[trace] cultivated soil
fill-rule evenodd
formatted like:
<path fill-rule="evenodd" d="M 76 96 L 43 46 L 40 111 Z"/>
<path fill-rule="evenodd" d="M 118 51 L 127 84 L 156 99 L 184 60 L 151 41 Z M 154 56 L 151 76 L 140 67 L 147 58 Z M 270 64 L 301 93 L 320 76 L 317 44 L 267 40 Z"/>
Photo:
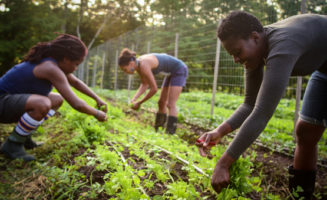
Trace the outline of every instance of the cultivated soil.
<path fill-rule="evenodd" d="M 247 152 L 249 154 L 254 150 L 257 156 L 253 162 L 253 176 L 258 176 L 262 178 L 261 183 L 261 187 L 267 192 L 277 194 L 286 199 L 289 197 L 288 184 L 288 174 L 287 169 L 292 163 L 293 157 L 282 153 L 272 151 L 264 146 L 253 144 Z M 20 194 L 28 195 L 32 199 L 34 194 L 39 194 L 40 199 L 47 199 L 47 197 L 42 197 L 42 192 L 47 191 L 46 181 L 46 177 L 33 175 L 30 175 L 26 178 L 15 183 L 14 187 L 22 190 Z M 188 174 L 183 168 L 184 164 L 171 158 L 169 154 L 162 152 L 155 154 L 149 150 L 147 153 L 154 160 L 161 162 L 164 160 L 171 163 L 169 168 L 170 176 L 169 182 L 181 180 L 188 182 Z M 102 170 L 97 170 L 95 166 L 81 166 L 76 170 L 84 175 L 86 180 L 90 180 L 87 184 L 80 188 L 80 192 L 74 198 L 78 199 L 80 195 L 88 192 L 91 185 L 97 183 L 101 185 L 105 183 L 104 176 L 110 171 Z M 155 181 L 154 185 L 151 189 L 143 188 L 150 197 L 161 196 L 168 190 L 165 184 L 158 180 L 155 174 L 147 172 L 144 176 L 140 177 L 141 181 L 147 179 L 151 176 L 150 180 Z M 327 168 L 319 164 L 317 177 L 315 194 L 319 194 L 321 199 L 327 199 Z M 153 124 L 155 114 L 145 110 L 134 111 L 128 108 L 124 108 L 127 117 L 134 121 L 146 124 Z M 195 141 L 200 135 L 208 130 L 189 124 L 179 124 L 177 129 L 186 129 L 188 134 L 179 136 L 191 145 L 194 145 Z M 146 169 L 146 162 L 142 159 L 131 153 L 130 149 L 125 146 L 122 154 L 129 165 L 138 170 L 142 169 Z M 0 154 L 0 186 L 5 184 L 8 180 L 2 176 L 3 172 L 10 173 L 11 168 L 8 168 L 9 161 Z M 86 153 L 86 149 L 79 148 L 67 157 L 67 162 L 75 163 L 75 158 Z M 216 194 L 210 194 L 208 190 L 204 190 L 200 188 L 195 189 L 200 192 L 202 197 L 206 196 L 209 200 L 216 199 Z M 103 200 L 113 198 L 116 196 L 109 196 L 103 191 L 98 193 L 97 199 Z M 253 192 L 245 196 L 252 199 L 261 199 L 260 193 Z M 105 143 L 110 151 L 115 151 L 110 143 Z M 230 139 L 222 139 L 222 145 L 227 145 Z M 27 167 L 23 164 L 17 168 L 22 170 Z M 94 157 L 93 153 L 87 153 L 86 157 Z M 0 143 L 4 141 L 5 136 L 1 135 L 0 139 Z M 115 104 L 114 100 L 110 100 L 111 104 Z M 2 191 L 5 188 L 0 188 L 0 195 Z M 52 137 L 56 137 L 55 133 Z M 118 145 L 124 146 L 122 143 Z M 210 157 L 205 159 L 210 159 Z"/>
<path fill-rule="evenodd" d="M 288 154 L 281 152 L 275 152 L 268 148 L 260 144 L 253 144 L 247 151 L 247 153 L 252 153 L 250 152 L 255 151 L 257 155 L 254 161 L 253 172 L 252 171 L 253 176 L 259 176 L 260 173 L 262 178 L 263 177 L 261 186 L 265 189 L 271 193 L 280 195 L 283 198 L 287 199 L 290 195 L 288 188 L 288 167 L 293 163 L 293 157 Z M 316 181 L 315 194 L 321 196 L 313 199 L 327 199 L 327 166 L 324 165 L 323 162 L 319 162 L 317 168 L 318 166 Z M 178 124 L 178 128 L 185 129 L 190 129 L 186 132 L 195 134 L 191 135 L 184 135 L 180 137 L 185 140 L 191 145 L 195 145 L 195 140 L 203 133 L 209 131 L 209 130 L 190 124 Z M 150 112 L 146 110 L 134 111 L 130 109 L 126 109 L 125 113 L 134 120 L 140 121 L 143 123 L 147 123 L 154 124 L 155 114 Z M 261 199 L 260 194 L 255 193 L 251 193 L 246 197 L 253 199 Z M 145 114 L 152 114 L 154 118 L 150 119 L 148 117 L 141 117 Z M 222 145 L 229 145 L 226 139 L 222 141 Z M 113 104 L 115 102 L 111 101 Z"/>

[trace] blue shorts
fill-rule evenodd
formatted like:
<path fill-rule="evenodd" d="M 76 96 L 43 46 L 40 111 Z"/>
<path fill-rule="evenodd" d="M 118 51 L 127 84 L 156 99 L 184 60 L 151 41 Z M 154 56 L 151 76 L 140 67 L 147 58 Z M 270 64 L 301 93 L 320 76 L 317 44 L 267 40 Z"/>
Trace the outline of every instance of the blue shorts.
<path fill-rule="evenodd" d="M 188 76 L 188 70 L 187 66 L 182 66 L 184 67 L 181 67 L 175 72 L 168 76 L 163 80 L 162 87 L 177 86 L 179 86 L 184 87 L 186 83 L 186 80 Z"/>
<path fill-rule="evenodd" d="M 300 119 L 308 123 L 327 127 L 327 74 L 322 73 L 318 71 L 315 71 L 311 76 L 306 88 L 305 95 L 304 93 L 302 108 L 300 114 Z"/>

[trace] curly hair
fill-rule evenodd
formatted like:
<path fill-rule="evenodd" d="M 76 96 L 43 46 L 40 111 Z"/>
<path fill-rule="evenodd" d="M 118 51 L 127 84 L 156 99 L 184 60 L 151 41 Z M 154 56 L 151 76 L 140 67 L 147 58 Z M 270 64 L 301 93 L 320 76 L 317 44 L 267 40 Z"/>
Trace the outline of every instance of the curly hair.
<path fill-rule="evenodd" d="M 236 10 L 238 11 L 233 11 L 224 19 L 222 21 L 217 31 L 217 35 L 221 41 L 224 41 L 230 38 L 235 38 L 248 39 L 249 35 L 254 31 L 259 32 L 259 33 L 263 32 L 263 27 L 259 20 L 253 15 L 244 11 L 242 11 Z"/>
<path fill-rule="evenodd" d="M 118 57 L 118 62 L 119 66 L 124 66 L 128 65 L 130 61 L 136 60 L 136 54 L 135 52 L 128 49 L 129 48 L 124 48 L 121 52 L 119 58 Z"/>
<path fill-rule="evenodd" d="M 87 54 L 88 50 L 84 43 L 77 37 L 72 35 L 66 34 L 61 34 L 53 40 L 48 42 L 40 42 L 31 48 L 30 48 L 29 52 L 25 55 L 23 61 L 28 61 L 32 63 L 38 63 L 44 58 L 50 57 L 54 58 L 58 62 L 63 60 L 65 58 L 74 61 L 83 59 Z"/>

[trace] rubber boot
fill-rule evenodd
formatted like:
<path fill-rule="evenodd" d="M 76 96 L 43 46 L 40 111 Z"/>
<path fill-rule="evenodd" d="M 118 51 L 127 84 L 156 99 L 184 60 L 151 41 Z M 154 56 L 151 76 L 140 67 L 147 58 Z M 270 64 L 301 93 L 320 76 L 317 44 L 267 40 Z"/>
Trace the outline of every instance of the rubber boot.
<path fill-rule="evenodd" d="M 45 143 L 41 142 L 36 143 L 36 142 L 32 140 L 31 135 L 27 136 L 26 135 L 26 140 L 24 144 L 25 149 L 32 149 L 43 145 Z"/>
<path fill-rule="evenodd" d="M 158 131 L 159 126 L 160 127 L 164 127 L 165 121 L 166 123 L 167 115 L 164 113 L 158 113 L 160 112 L 156 113 L 155 125 L 154 126 L 156 131 Z"/>
<path fill-rule="evenodd" d="M 292 195 L 296 200 L 300 199 L 305 200 L 311 200 L 314 192 L 316 175 L 316 170 L 297 170 L 292 167 L 294 166 L 290 166 L 288 170 L 289 172 L 289 189 Z M 302 189 L 299 191 L 298 189 L 297 191 L 299 185 Z"/>
<path fill-rule="evenodd" d="M 24 148 L 24 144 L 26 140 L 26 136 L 22 136 L 20 135 L 14 130 L 0 147 L 0 152 L 2 152 L 6 156 L 12 159 L 22 159 L 25 161 L 30 161 L 35 160 L 35 157 L 26 153 Z"/>
<path fill-rule="evenodd" d="M 176 132 L 177 124 L 177 117 L 173 116 L 168 116 L 168 120 L 166 129 L 166 133 L 173 134 Z"/>

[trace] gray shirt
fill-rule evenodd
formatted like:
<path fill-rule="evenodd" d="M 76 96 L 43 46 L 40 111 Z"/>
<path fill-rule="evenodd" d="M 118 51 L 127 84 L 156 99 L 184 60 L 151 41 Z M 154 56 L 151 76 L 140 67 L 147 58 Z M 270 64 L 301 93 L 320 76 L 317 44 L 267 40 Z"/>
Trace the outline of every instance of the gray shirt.
<path fill-rule="evenodd" d="M 236 159 L 249 147 L 264 129 L 274 112 L 287 87 L 290 76 L 296 75 L 297 76 L 307 75 L 317 70 L 327 72 L 327 16 L 310 14 L 294 16 L 273 24 L 263 27 L 268 40 L 268 55 L 266 59 L 266 67 L 262 66 L 252 70 L 245 70 L 245 97 L 244 102 L 232 115 L 227 121 L 234 130 L 240 127 L 239 131 L 227 150 L 228 154 Z"/>

